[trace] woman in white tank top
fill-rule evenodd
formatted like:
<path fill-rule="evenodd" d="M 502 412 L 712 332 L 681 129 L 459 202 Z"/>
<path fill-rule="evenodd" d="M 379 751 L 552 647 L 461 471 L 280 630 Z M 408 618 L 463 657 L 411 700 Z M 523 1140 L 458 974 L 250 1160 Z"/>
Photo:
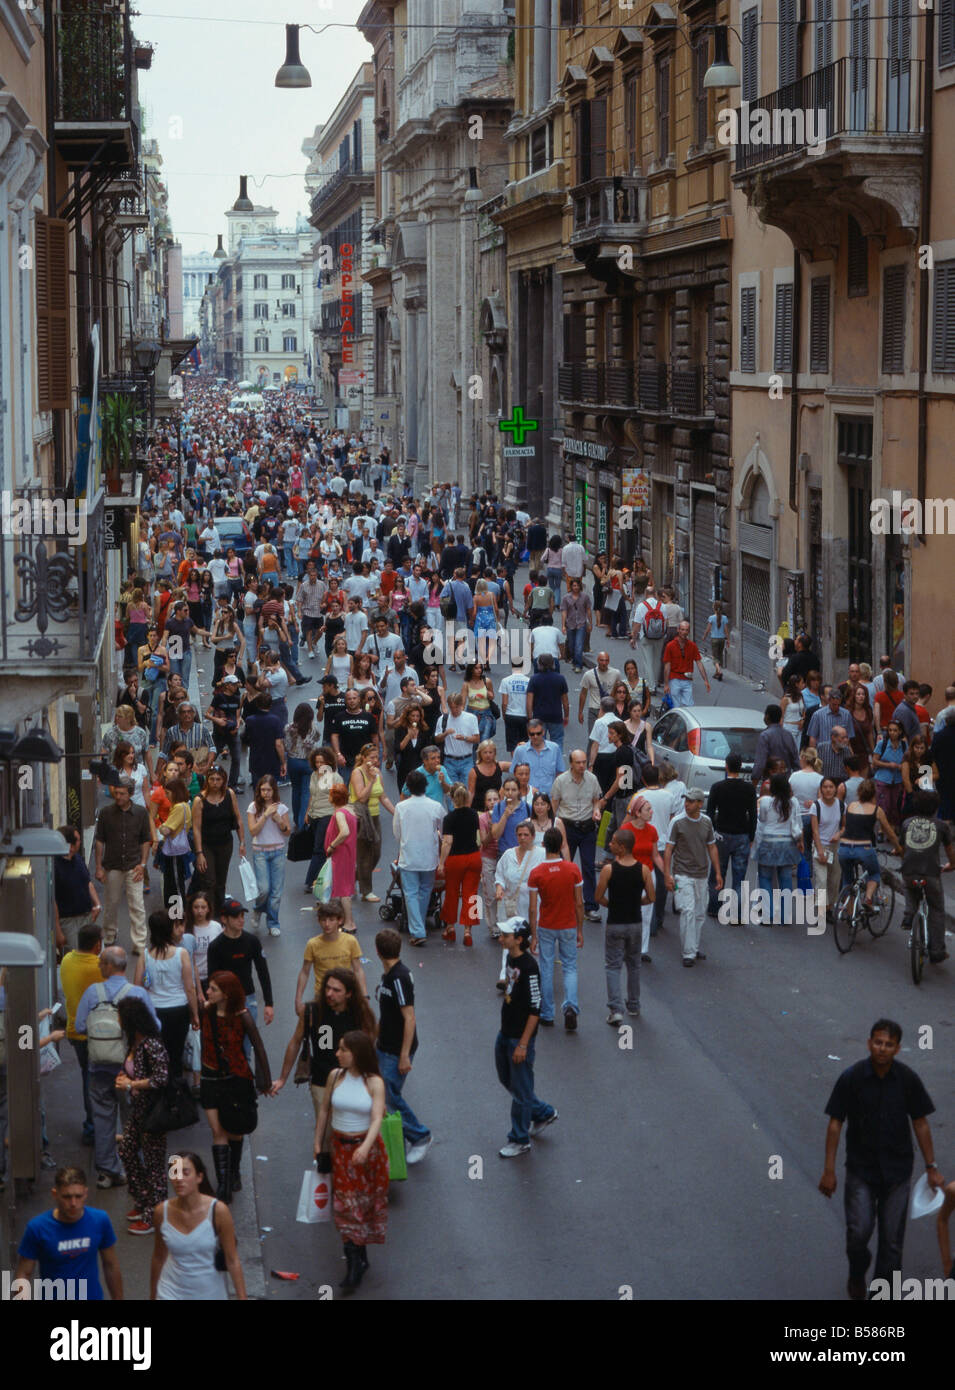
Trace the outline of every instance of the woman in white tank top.
<path fill-rule="evenodd" d="M 195 979 L 188 951 L 174 942 L 173 935 L 174 924 L 165 908 L 151 913 L 148 919 L 149 947 L 146 953 L 137 958 L 134 983 L 145 988 L 149 994 L 159 1020 L 163 1043 L 168 1053 L 171 1079 L 182 1075 L 183 1055 L 189 1027 L 198 1030 L 199 1025 Z"/>
<path fill-rule="evenodd" d="M 247 1298 L 244 1277 L 237 1249 L 233 1220 L 227 1204 L 215 1200 L 207 1173 L 200 1157 L 192 1152 L 180 1152 L 170 1163 L 171 1179 L 176 1197 L 160 1204 L 153 1211 L 155 1242 L 150 1271 L 150 1299 L 162 1301 L 222 1301 L 228 1298 L 226 1278 L 215 1266 L 216 1247 L 219 1243 L 239 1301 Z"/>
<path fill-rule="evenodd" d="M 323 1150 L 331 1149 L 334 1221 L 343 1239 L 348 1272 L 339 1287 L 348 1292 L 358 1287 L 368 1265 L 366 1246 L 371 1243 L 384 1243 L 387 1224 L 388 1158 L 380 1132 L 385 1110 L 385 1085 L 380 1073 L 375 1044 L 361 1031 L 346 1032 L 335 1053 L 341 1069 L 330 1073 L 315 1131 L 315 1155 L 318 1163 Z"/>

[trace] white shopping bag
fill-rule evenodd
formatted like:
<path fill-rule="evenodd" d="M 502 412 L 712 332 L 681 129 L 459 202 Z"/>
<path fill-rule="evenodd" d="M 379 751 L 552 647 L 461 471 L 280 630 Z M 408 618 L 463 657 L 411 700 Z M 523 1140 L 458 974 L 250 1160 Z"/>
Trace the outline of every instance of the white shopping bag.
<path fill-rule="evenodd" d="M 259 892 L 254 868 L 247 858 L 242 857 L 239 861 L 239 872 L 242 885 L 243 894 L 248 904 L 254 905 L 259 896 Z"/>
<path fill-rule="evenodd" d="M 307 1169 L 303 1176 L 298 1203 L 296 1221 L 307 1224 L 316 1224 L 330 1221 L 332 1212 L 331 1187 L 331 1176 L 327 1174 L 319 1174 L 313 1169 Z"/>

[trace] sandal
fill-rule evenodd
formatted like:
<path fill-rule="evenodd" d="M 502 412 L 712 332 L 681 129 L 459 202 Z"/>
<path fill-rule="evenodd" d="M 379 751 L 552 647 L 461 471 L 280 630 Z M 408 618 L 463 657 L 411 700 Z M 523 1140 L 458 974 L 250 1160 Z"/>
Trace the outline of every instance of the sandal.
<path fill-rule="evenodd" d="M 445 941 L 452 943 L 456 942 L 456 934 L 454 926 L 449 926 L 443 931 L 442 936 Z"/>

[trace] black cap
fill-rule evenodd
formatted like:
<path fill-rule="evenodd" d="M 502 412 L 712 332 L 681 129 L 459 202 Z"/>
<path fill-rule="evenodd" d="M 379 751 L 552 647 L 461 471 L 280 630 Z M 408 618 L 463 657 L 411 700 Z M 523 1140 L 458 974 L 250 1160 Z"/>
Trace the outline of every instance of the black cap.
<path fill-rule="evenodd" d="M 226 916 L 233 916 L 244 915 L 247 909 L 243 904 L 233 897 L 228 897 L 223 900 L 221 911 L 221 915 Z"/>
<path fill-rule="evenodd" d="M 322 685 L 331 685 L 338 687 L 339 683 L 338 678 L 332 674 L 327 674 L 322 679 Z"/>

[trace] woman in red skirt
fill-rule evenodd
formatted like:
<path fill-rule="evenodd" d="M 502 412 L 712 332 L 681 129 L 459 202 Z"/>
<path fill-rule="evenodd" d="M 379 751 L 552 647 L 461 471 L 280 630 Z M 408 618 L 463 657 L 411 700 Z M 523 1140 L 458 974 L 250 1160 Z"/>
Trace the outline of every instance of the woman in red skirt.
<path fill-rule="evenodd" d="M 439 868 L 445 875 L 445 889 L 441 916 L 445 924 L 444 939 L 452 943 L 456 940 L 455 923 L 459 920 L 464 930 L 463 944 L 467 947 L 473 946 L 472 929 L 479 920 L 479 889 L 482 867 L 479 812 L 468 804 L 470 799 L 466 785 L 457 781 L 451 786 L 450 795 L 454 809 L 444 817 Z"/>
<path fill-rule="evenodd" d="M 335 1053 L 340 1067 L 330 1073 L 316 1127 L 316 1160 L 320 1152 L 330 1114 L 334 1221 L 343 1239 L 348 1272 L 339 1286 L 349 1292 L 358 1287 L 368 1266 L 366 1245 L 384 1243 L 387 1225 L 388 1157 L 379 1132 L 385 1111 L 385 1086 L 380 1073 L 374 1044 L 363 1031 L 346 1032 Z"/>

